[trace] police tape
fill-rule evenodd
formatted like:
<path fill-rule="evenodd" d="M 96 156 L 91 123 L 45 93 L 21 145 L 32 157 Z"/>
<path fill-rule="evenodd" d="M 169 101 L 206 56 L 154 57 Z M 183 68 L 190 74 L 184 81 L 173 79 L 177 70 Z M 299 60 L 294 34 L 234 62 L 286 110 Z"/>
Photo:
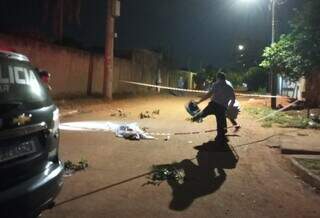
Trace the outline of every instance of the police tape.
<path fill-rule="evenodd" d="M 215 132 L 218 130 L 216 129 L 212 129 L 208 130 L 198 131 L 184 132 L 168 133 L 152 132 L 147 132 L 149 135 L 154 136 L 171 136 L 188 135 L 193 135 L 204 134 L 208 133 Z M 226 128 L 228 129 L 233 128 L 233 126 L 229 127 Z"/>
<path fill-rule="evenodd" d="M 179 91 L 187 92 L 200 93 L 207 93 L 207 91 L 201 90 L 184 89 L 180 88 L 171 87 L 158 85 L 154 85 L 145 83 L 136 82 L 130 81 L 120 80 L 120 82 L 129 84 L 142 86 L 156 88 L 164 89 L 168 90 Z"/>
<path fill-rule="evenodd" d="M 147 87 L 163 89 L 168 90 L 185 92 L 196 93 L 208 93 L 208 91 L 201 90 L 187 89 L 178 88 L 166 86 L 156 85 L 149 84 L 145 83 L 129 81 L 123 80 L 118 81 L 120 82 L 135 85 Z M 286 96 L 272 95 L 264 95 L 252 94 L 248 94 L 236 93 L 236 96 L 252 97 L 267 98 L 287 98 Z"/>

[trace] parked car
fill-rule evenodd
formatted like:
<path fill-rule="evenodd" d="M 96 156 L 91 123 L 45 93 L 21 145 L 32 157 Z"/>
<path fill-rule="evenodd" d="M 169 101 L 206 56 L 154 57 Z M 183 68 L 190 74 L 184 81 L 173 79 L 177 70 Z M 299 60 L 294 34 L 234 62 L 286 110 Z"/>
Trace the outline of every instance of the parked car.
<path fill-rule="evenodd" d="M 48 90 L 40 80 L 38 75 L 26 56 L 14 52 L 0 51 L 0 218 L 11 217 L 36 217 L 43 210 L 54 206 L 54 200 L 62 186 L 63 165 L 59 159 L 58 149 L 59 145 L 59 110 L 53 102 Z"/>

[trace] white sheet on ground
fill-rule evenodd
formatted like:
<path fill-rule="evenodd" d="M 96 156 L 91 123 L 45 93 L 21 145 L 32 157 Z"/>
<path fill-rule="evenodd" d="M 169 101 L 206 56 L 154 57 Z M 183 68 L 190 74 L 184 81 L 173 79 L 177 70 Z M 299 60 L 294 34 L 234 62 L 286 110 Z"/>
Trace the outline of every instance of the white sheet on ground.
<path fill-rule="evenodd" d="M 132 123 L 128 124 L 124 123 L 114 123 L 107 121 L 85 121 L 81 122 L 77 122 L 61 123 L 59 127 L 61 129 L 59 130 L 74 131 L 88 131 L 92 132 L 101 131 L 106 132 L 110 131 L 114 132 L 117 137 L 118 137 L 135 140 L 146 139 L 155 139 L 152 136 L 140 129 L 137 123 Z"/>

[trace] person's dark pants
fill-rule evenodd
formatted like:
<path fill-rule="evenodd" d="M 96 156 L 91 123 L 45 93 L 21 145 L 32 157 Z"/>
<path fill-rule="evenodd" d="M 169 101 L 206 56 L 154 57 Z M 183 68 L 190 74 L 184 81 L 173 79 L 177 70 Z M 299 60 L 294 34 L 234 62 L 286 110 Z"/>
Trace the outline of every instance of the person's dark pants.
<path fill-rule="evenodd" d="M 237 126 L 238 124 L 235 119 L 228 118 L 230 122 L 231 122 L 233 126 Z"/>
<path fill-rule="evenodd" d="M 216 116 L 217 128 L 217 138 L 224 138 L 227 131 L 226 111 L 227 110 L 225 107 L 214 102 L 209 102 L 209 104 L 197 115 L 192 119 L 196 120 L 202 118 L 204 118 L 209 115 L 214 115 Z"/>

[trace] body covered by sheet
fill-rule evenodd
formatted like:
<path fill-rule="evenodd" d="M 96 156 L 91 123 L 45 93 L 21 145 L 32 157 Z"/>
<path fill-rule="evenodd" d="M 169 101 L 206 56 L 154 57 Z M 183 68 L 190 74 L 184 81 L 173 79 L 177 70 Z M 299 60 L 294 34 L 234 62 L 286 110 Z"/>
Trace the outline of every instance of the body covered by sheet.
<path fill-rule="evenodd" d="M 108 131 L 114 132 L 117 137 L 119 137 L 132 140 L 149 139 L 154 139 L 154 137 L 140 129 L 137 123 L 123 124 L 116 123 L 105 121 L 85 121 L 81 122 L 74 122 L 64 123 L 60 124 L 60 128 L 61 130 L 72 131 L 93 131 L 91 132 L 99 131 L 110 132 Z"/>

